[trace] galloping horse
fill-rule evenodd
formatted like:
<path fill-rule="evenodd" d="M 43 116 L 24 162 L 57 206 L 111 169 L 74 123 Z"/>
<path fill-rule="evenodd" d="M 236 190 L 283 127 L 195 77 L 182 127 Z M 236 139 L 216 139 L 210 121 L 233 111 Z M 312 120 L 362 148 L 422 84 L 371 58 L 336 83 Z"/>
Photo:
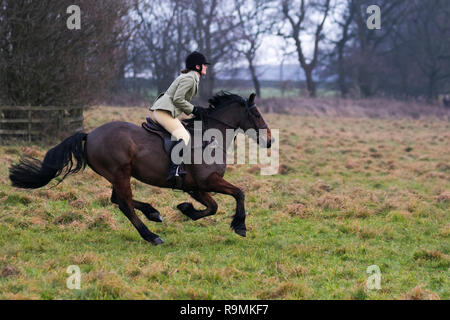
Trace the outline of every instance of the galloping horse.
<path fill-rule="evenodd" d="M 142 238 L 155 245 L 163 243 L 162 239 L 148 229 L 135 213 L 135 209 L 140 210 L 151 221 L 161 222 L 160 213 L 150 204 L 134 200 L 130 184 L 131 176 L 147 184 L 165 188 L 174 188 L 166 179 L 170 155 L 164 151 L 162 140 L 158 135 L 149 133 L 141 127 L 127 122 L 110 122 L 95 129 L 89 134 L 78 132 L 47 152 L 43 161 L 28 157 L 22 158 L 19 163 L 10 167 L 10 179 L 14 187 L 34 189 L 47 185 L 53 178 L 63 175 L 61 181 L 69 174 L 77 173 L 87 165 L 112 184 L 112 192 L 111 201 L 117 205 L 138 231 Z M 196 210 L 191 203 L 181 203 L 177 207 L 182 213 L 194 220 L 216 214 L 218 207 L 216 202 L 207 192 L 213 192 L 230 195 L 236 200 L 236 209 L 230 227 L 240 236 L 246 237 L 244 194 L 242 190 L 223 179 L 226 168 L 226 146 L 223 150 L 223 162 L 210 164 L 186 164 L 184 168 L 187 172 L 181 189 L 189 194 L 196 200 L 207 207 L 203 210 Z M 248 99 L 229 93 L 221 92 L 209 100 L 210 106 L 203 116 L 202 123 L 208 129 L 214 128 L 220 131 L 225 138 L 227 129 L 241 130 L 255 129 L 258 134 L 255 139 L 260 144 L 270 149 L 272 140 L 270 131 L 254 102 L 255 94 L 251 94 Z M 266 140 L 259 136 L 260 129 L 267 129 Z M 187 122 L 193 124 L 194 118 Z"/>

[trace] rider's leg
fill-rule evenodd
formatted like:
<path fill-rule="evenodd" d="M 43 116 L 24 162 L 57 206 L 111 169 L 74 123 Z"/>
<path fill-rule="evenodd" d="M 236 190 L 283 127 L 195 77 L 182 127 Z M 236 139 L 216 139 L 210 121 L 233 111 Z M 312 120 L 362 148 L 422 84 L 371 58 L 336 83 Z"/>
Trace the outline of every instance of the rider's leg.
<path fill-rule="evenodd" d="M 171 134 L 175 140 L 183 139 L 187 146 L 190 140 L 190 135 L 181 122 L 178 118 L 173 118 L 170 112 L 165 110 L 155 110 L 153 114 L 155 120 Z"/>
<path fill-rule="evenodd" d="M 172 149 L 180 143 L 184 143 L 184 145 L 188 145 L 190 139 L 190 135 L 189 133 L 182 124 L 179 119 L 173 118 L 169 111 L 162 110 L 155 110 L 153 115 L 154 115 L 155 120 L 169 132 L 171 133 L 172 137 L 176 139 L 179 142 L 173 146 Z M 173 163 L 171 155 L 170 156 L 170 164 L 169 169 L 168 176 L 167 180 L 171 180 L 174 176 L 181 176 L 186 174 L 186 172 L 180 170 L 179 165 Z M 182 157 L 182 152 L 180 152 L 180 156 Z"/>

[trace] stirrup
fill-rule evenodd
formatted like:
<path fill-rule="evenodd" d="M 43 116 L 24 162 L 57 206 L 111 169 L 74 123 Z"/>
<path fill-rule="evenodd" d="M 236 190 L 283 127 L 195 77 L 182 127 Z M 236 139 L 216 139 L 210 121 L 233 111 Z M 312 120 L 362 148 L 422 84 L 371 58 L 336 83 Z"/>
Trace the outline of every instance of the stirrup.
<path fill-rule="evenodd" d="M 180 165 L 176 165 L 175 173 L 174 171 L 172 174 L 172 171 L 173 167 L 169 169 L 169 173 L 166 179 L 166 181 L 172 180 L 174 176 L 175 177 L 184 177 L 187 173 L 186 171 L 181 168 L 181 163 Z M 174 164 L 173 166 L 175 166 Z"/>
<path fill-rule="evenodd" d="M 171 167 L 169 168 L 169 172 L 174 172 L 172 171 L 174 167 L 175 166 L 175 171 L 173 174 L 169 174 L 167 181 L 170 181 L 175 186 L 173 187 L 181 190 L 182 188 L 184 177 L 187 173 L 183 168 L 183 163 L 178 164 L 180 165 L 175 165 L 170 159 L 171 163 Z M 172 147 L 170 150 L 170 154 L 171 153 L 173 148 L 177 145 L 181 143 L 184 145 L 184 141 L 180 138 Z M 181 156 L 183 156 L 183 149 L 181 149 Z"/>
<path fill-rule="evenodd" d="M 182 170 L 181 171 L 179 170 L 180 166 L 177 166 L 177 168 L 175 174 L 172 175 L 167 178 L 167 182 L 168 180 L 173 186 L 173 188 L 182 190 L 183 180 L 184 182 L 184 177 L 186 174 L 186 172 Z"/>
<path fill-rule="evenodd" d="M 181 167 L 181 164 L 177 166 L 175 173 L 175 177 L 183 177 L 188 173 L 181 168 Z"/>

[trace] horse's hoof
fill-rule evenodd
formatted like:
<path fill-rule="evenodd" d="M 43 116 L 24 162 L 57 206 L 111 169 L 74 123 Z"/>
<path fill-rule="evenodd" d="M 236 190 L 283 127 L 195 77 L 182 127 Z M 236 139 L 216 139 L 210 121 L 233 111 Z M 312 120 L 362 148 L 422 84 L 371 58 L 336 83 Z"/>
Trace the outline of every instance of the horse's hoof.
<path fill-rule="evenodd" d="M 161 244 L 165 243 L 164 242 L 160 237 L 158 237 L 156 238 L 151 241 L 153 245 L 156 245 L 154 246 Z"/>
<path fill-rule="evenodd" d="M 243 237 L 246 237 L 246 230 L 244 229 L 235 229 L 234 232 Z"/>
<path fill-rule="evenodd" d="M 149 220 L 151 221 L 158 222 L 162 222 L 162 219 L 159 212 L 153 212 L 149 214 Z"/>
<path fill-rule="evenodd" d="M 185 203 L 182 203 L 178 205 L 177 206 L 177 207 L 183 214 L 187 214 L 185 213 L 188 212 L 193 209 L 193 207 L 192 203 L 187 202 L 183 202 Z"/>
<path fill-rule="evenodd" d="M 196 211 L 192 204 L 192 203 L 185 202 L 178 205 L 177 208 L 185 215 L 194 221 L 199 219 L 199 217 L 197 217 L 195 211 Z"/>

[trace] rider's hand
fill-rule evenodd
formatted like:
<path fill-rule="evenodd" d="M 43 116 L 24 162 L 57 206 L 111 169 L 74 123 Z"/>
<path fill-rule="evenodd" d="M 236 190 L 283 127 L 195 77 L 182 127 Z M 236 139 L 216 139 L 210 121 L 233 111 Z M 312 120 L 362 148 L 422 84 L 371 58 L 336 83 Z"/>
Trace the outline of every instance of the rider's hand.
<path fill-rule="evenodd" d="M 194 106 L 193 112 L 191 113 L 193 113 L 195 117 L 200 118 L 206 113 L 206 109 L 199 106 Z"/>

